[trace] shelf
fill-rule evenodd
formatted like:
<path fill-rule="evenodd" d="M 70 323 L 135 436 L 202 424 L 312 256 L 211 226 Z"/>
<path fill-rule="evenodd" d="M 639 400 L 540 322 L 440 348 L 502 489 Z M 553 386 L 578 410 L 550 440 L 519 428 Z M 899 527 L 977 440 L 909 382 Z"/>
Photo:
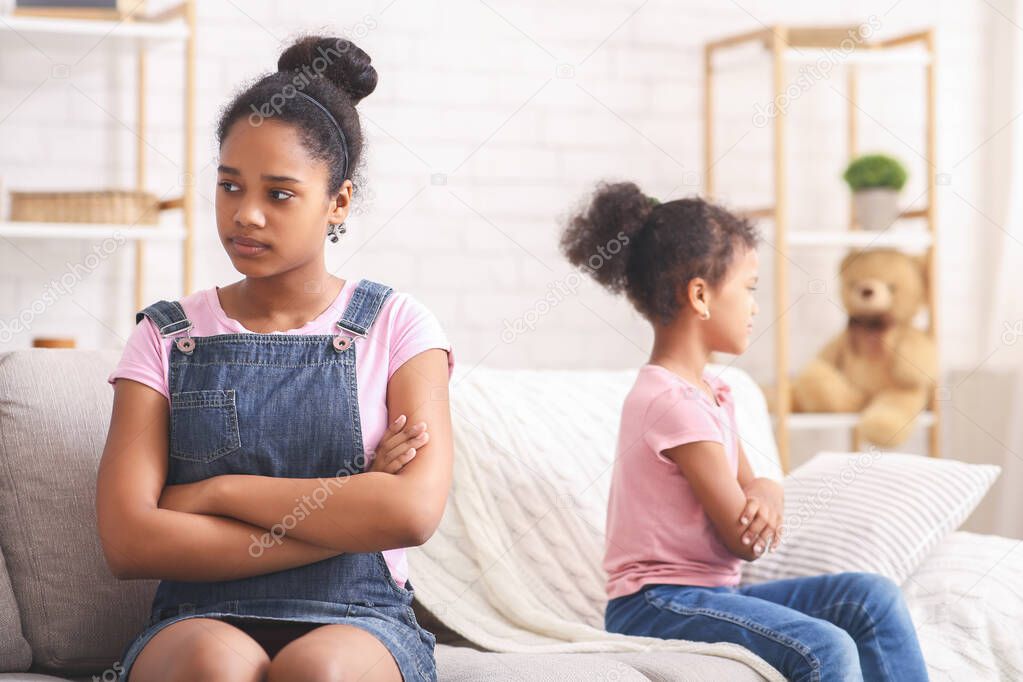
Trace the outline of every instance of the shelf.
<path fill-rule="evenodd" d="M 152 124 L 148 111 L 147 92 L 167 93 L 166 83 L 159 79 L 152 81 L 148 59 L 152 48 L 166 48 L 172 61 L 180 59 L 184 79 L 182 93 L 184 176 L 194 175 L 196 76 L 196 0 L 171 0 L 169 4 L 153 12 L 133 14 L 87 11 L 70 8 L 16 8 L 0 13 L 0 59 L 22 61 L 30 68 L 48 67 L 52 78 L 65 78 L 92 53 L 102 54 L 101 67 L 120 85 L 122 68 L 130 59 L 135 71 L 134 83 L 136 111 L 133 130 L 135 139 L 135 189 L 145 189 L 149 156 L 144 133 Z M 164 225 L 0 221 L 0 240 L 74 240 L 79 243 L 98 242 L 109 239 L 134 243 L 134 310 L 145 306 L 146 241 L 155 241 L 157 251 L 168 251 L 168 245 L 180 245 L 183 294 L 191 293 L 194 273 L 191 238 L 194 234 L 194 185 L 187 184 L 182 196 L 161 201 L 160 210 L 182 210 L 181 220 L 157 220 Z M 117 89 L 109 95 L 119 97 L 122 93 Z"/>
<path fill-rule="evenodd" d="M 923 50 L 915 49 L 899 49 L 879 50 L 859 49 L 837 54 L 835 49 L 794 49 L 784 50 L 784 60 L 791 64 L 818 63 L 826 61 L 835 65 L 884 65 L 913 64 L 926 65 L 931 62 L 931 56 Z"/>
<path fill-rule="evenodd" d="M 938 215 L 934 205 L 936 188 L 942 179 L 932 172 L 927 174 L 924 206 L 902 210 L 899 220 L 920 219 L 923 223 L 895 224 L 883 231 L 857 230 L 849 221 L 852 212 L 839 205 L 830 211 L 830 221 L 792 220 L 788 210 L 793 198 L 786 179 L 798 164 L 789 158 L 786 142 L 792 132 L 787 108 L 780 105 L 784 98 L 790 103 L 799 96 L 791 94 L 794 70 L 812 83 L 828 77 L 825 67 L 852 67 L 845 69 L 845 153 L 851 159 L 859 155 L 860 81 L 874 72 L 874 66 L 913 64 L 922 67 L 905 70 L 923 81 L 922 125 L 925 149 L 921 157 L 933 169 L 937 157 L 935 29 L 931 28 L 890 36 L 873 22 L 860 24 L 821 26 L 764 25 L 749 31 L 718 38 L 703 44 L 703 118 L 704 190 L 711 197 L 722 194 L 715 184 L 714 168 L 722 152 L 715 148 L 716 91 L 714 78 L 729 68 L 767 67 L 767 86 L 775 104 L 765 122 L 774 137 L 769 157 L 772 197 L 770 204 L 735 211 L 749 219 L 765 219 L 766 223 L 781 221 L 782 230 L 764 229 L 764 236 L 779 253 L 774 274 L 774 311 L 785 310 L 790 292 L 789 263 L 795 264 L 789 254 L 807 247 L 842 248 L 860 250 L 885 247 L 924 252 L 929 282 L 935 277 Z M 789 472 L 790 431 L 811 429 L 855 428 L 862 416 L 857 413 L 801 413 L 775 419 L 777 445 L 783 472 Z M 786 315 L 780 317 L 774 331 L 775 372 L 788 376 L 793 333 Z M 929 456 L 939 457 L 943 406 L 931 397 L 928 411 L 920 413 L 919 424 L 931 426 L 927 435 Z M 928 330 L 939 329 L 936 287 L 927 286 Z M 894 95 L 907 98 L 915 93 L 896 90 Z M 806 66 L 809 62 L 819 64 L 817 72 Z"/>
<path fill-rule="evenodd" d="M 804 230 L 791 230 L 787 232 L 787 245 L 802 247 L 887 248 L 894 248 L 909 251 L 923 251 L 932 245 L 933 237 L 929 230 L 919 227 L 907 227 L 902 225 L 901 221 L 928 217 L 925 209 L 902 212 L 899 217 L 900 225 L 890 227 L 884 230 L 866 230 L 842 228 L 835 228 Z M 753 208 L 741 209 L 735 211 L 748 219 L 771 221 L 774 216 L 774 209 L 771 205 Z M 769 229 L 766 236 L 775 239 Z"/>
<path fill-rule="evenodd" d="M 790 429 L 809 430 L 835 428 L 853 428 L 858 424 L 861 416 L 859 413 L 791 413 L 788 417 L 788 425 Z M 935 419 L 933 412 L 925 411 L 918 414 L 916 426 L 929 426 L 933 424 Z"/>
<path fill-rule="evenodd" d="M 135 226 L 119 224 L 77 223 L 9 222 L 0 222 L 0 236 L 6 237 L 36 239 L 46 239 L 53 238 L 93 240 L 122 237 L 128 240 L 184 241 L 186 234 L 185 228 L 167 228 L 155 226 Z"/>
<path fill-rule="evenodd" d="M 125 21 L 55 18 L 8 15 L 1 15 L 0 20 L 0 32 L 64 39 L 75 36 L 105 40 L 111 38 L 121 41 L 130 41 L 139 46 L 171 42 L 183 42 L 190 36 L 187 24 L 182 21 L 153 22 L 149 21 Z"/>
<path fill-rule="evenodd" d="M 765 53 L 770 55 L 777 40 L 783 41 L 778 54 L 783 64 L 828 64 L 833 67 L 848 66 L 888 66 L 904 64 L 927 66 L 933 64 L 933 56 L 929 48 L 930 33 L 923 31 L 885 40 L 870 40 L 863 37 L 857 25 L 819 27 L 766 27 L 713 41 L 706 45 L 704 49 L 714 53 L 713 69 L 719 71 L 756 65 Z"/>
<path fill-rule="evenodd" d="M 787 241 L 790 246 L 811 247 L 878 248 L 894 248 L 910 251 L 927 249 L 933 241 L 930 232 L 922 229 L 913 229 L 903 230 L 889 229 L 881 231 L 859 230 L 811 230 L 791 231 L 787 233 Z"/>
<path fill-rule="evenodd" d="M 791 48 L 782 51 L 782 62 L 788 66 L 798 66 L 827 64 L 831 69 L 853 66 L 867 68 L 876 67 L 881 68 L 908 65 L 927 66 L 931 61 L 931 56 L 920 49 L 898 49 L 880 50 L 858 49 L 843 53 L 834 49 L 807 49 Z M 746 50 L 733 50 L 714 55 L 714 67 L 716 73 L 728 73 L 762 66 L 762 51 Z"/>

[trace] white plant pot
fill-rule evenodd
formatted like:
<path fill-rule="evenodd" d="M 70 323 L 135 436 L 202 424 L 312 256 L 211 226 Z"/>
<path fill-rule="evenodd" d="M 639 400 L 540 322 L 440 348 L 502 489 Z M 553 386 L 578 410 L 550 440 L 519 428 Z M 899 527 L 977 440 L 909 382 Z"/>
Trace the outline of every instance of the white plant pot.
<path fill-rule="evenodd" d="M 857 191 L 853 193 L 854 212 L 860 228 L 866 230 L 883 230 L 889 227 L 897 218 L 900 212 L 898 205 L 898 190 L 887 188 L 871 188 Z"/>

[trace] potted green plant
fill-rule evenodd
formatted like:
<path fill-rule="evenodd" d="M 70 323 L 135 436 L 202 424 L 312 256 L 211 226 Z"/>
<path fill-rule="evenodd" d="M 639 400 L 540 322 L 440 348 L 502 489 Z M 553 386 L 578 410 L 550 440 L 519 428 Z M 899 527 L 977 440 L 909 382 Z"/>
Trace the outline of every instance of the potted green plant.
<path fill-rule="evenodd" d="M 858 223 L 861 228 L 869 230 L 883 230 L 892 224 L 899 215 L 898 195 L 908 177 L 904 166 L 895 158 L 882 154 L 869 154 L 854 159 L 845 170 L 843 177 L 853 193 L 854 212 Z"/>

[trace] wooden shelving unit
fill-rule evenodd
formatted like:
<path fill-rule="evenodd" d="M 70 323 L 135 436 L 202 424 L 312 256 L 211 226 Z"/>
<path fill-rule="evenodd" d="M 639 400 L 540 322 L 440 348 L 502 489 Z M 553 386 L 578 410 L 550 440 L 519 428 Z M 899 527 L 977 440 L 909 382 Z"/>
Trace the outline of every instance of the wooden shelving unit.
<path fill-rule="evenodd" d="M 184 121 L 183 166 L 182 177 L 194 178 L 195 92 L 195 25 L 196 21 L 195 0 L 184 0 L 154 15 L 116 19 L 94 19 L 63 16 L 56 10 L 49 16 L 30 16 L 16 13 L 0 17 L 0 39 L 5 33 L 43 42 L 57 50 L 76 40 L 88 41 L 89 46 L 98 40 L 134 54 L 137 76 L 136 143 L 136 189 L 145 191 L 147 180 L 147 159 L 145 139 L 147 117 L 146 98 L 148 86 L 146 74 L 147 54 L 151 48 L 169 45 L 183 45 L 184 96 L 182 110 Z M 195 189 L 194 182 L 187 181 L 180 196 L 161 201 L 160 211 L 179 210 L 183 213 L 181 227 L 172 229 L 146 225 L 102 225 L 87 223 L 0 222 L 0 236 L 8 238 L 102 240 L 119 234 L 135 243 L 135 262 L 134 305 L 136 311 L 144 307 L 145 247 L 147 241 L 169 241 L 181 243 L 183 294 L 192 291 Z"/>
<path fill-rule="evenodd" d="M 847 152 L 850 160 L 858 154 L 857 99 L 859 72 L 877 64 L 905 63 L 921 65 L 925 75 L 926 208 L 903 213 L 901 218 L 923 219 L 927 230 L 905 229 L 898 223 L 883 232 L 858 230 L 851 208 L 846 229 L 799 231 L 789 230 L 788 168 L 786 161 L 787 115 L 783 109 L 777 110 L 771 123 L 773 136 L 773 204 L 743 211 L 747 216 L 770 219 L 774 223 L 773 242 L 783 257 L 794 248 L 838 248 L 861 249 L 886 247 L 925 252 L 929 273 L 935 272 L 937 215 L 935 200 L 936 174 L 935 83 L 934 29 L 911 33 L 879 41 L 849 40 L 850 36 L 859 36 L 859 26 L 833 27 L 798 27 L 779 25 L 715 40 L 704 46 L 704 171 L 706 195 L 715 196 L 714 95 L 717 57 L 736 48 L 752 49 L 770 64 L 773 101 L 781 101 L 787 85 L 786 67 L 815 61 L 842 48 L 841 65 L 846 69 L 848 90 L 847 119 Z M 789 286 L 788 258 L 777 257 L 774 272 L 775 308 L 780 316 L 775 325 L 776 399 L 775 419 L 776 437 L 783 470 L 789 472 L 790 431 L 794 429 L 850 429 L 854 449 L 859 449 L 854 428 L 859 414 L 790 414 L 791 394 L 789 355 L 791 330 L 788 318 L 779 312 L 785 310 Z M 918 416 L 918 425 L 928 428 L 928 455 L 940 456 L 941 407 L 932 392 L 927 410 Z M 928 330 L 936 344 L 937 293 L 936 278 L 931 274 L 928 284 Z"/>

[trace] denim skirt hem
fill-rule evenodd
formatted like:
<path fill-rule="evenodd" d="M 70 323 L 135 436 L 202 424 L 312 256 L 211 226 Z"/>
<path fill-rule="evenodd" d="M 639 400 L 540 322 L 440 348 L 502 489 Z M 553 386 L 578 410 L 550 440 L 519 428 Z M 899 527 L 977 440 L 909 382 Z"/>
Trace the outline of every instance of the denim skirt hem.
<path fill-rule="evenodd" d="M 437 682 L 434 652 L 436 639 L 434 635 L 417 624 L 412 609 L 408 608 L 409 615 L 401 619 L 366 605 L 355 604 L 345 605 L 336 605 L 345 615 L 325 613 L 320 609 L 312 608 L 313 613 L 296 613 L 286 616 L 251 613 L 256 609 L 246 609 L 243 601 L 241 608 L 227 610 L 215 608 L 191 610 L 159 619 L 152 618 L 143 631 L 129 644 L 122 657 L 118 682 L 127 682 L 132 667 L 139 654 L 154 636 L 164 628 L 174 623 L 191 618 L 226 618 L 260 621 L 278 621 L 350 625 L 364 630 L 375 636 L 387 648 L 394 658 L 405 682 L 419 681 L 426 682 Z M 323 606 L 321 602 L 313 602 L 318 606 Z"/>

